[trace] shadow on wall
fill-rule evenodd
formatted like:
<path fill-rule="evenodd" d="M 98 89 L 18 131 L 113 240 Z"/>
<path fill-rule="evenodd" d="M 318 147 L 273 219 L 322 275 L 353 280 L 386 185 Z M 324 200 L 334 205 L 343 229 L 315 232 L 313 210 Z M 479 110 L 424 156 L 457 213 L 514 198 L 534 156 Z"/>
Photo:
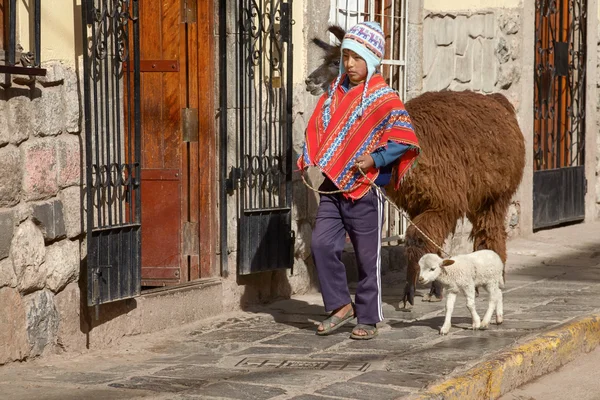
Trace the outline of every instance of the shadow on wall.
<path fill-rule="evenodd" d="M 129 313 L 137 308 L 137 303 L 136 299 L 128 299 L 112 302 L 91 307 L 87 305 L 88 282 L 87 275 L 87 257 L 84 257 L 81 262 L 80 278 L 78 282 L 80 293 L 80 332 L 86 336 L 86 348 L 90 349 L 90 333 L 95 329 L 121 316 Z"/>
<path fill-rule="evenodd" d="M 6 102 L 7 105 L 11 99 L 22 98 L 33 100 L 38 99 L 42 97 L 42 92 L 40 88 L 36 87 L 36 82 L 35 78 L 25 78 L 18 76 L 7 74 L 1 74 L 4 76 L 0 80 L 0 82 L 8 82 L 12 81 L 10 85 L 6 83 L 0 84 L 0 101 Z M 13 86 L 12 83 L 13 83 L 20 86 Z"/>

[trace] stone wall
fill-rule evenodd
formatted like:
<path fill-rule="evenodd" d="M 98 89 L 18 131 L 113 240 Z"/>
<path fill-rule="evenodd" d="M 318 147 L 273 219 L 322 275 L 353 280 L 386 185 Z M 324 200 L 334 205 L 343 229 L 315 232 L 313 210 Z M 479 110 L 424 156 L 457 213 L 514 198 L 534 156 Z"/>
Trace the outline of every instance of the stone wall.
<path fill-rule="evenodd" d="M 56 299 L 67 285 L 78 280 L 80 267 L 80 249 L 82 238 L 80 182 L 82 153 L 82 139 L 80 135 L 80 113 L 77 77 L 74 70 L 59 63 L 45 64 L 47 75 L 30 82 L 16 79 L 10 88 L 0 88 L 0 302 L 0 364 L 40 355 L 49 349 L 54 349 L 60 345 L 60 308 Z"/>
<path fill-rule="evenodd" d="M 437 91 L 446 89 L 455 91 L 472 90 L 484 93 L 502 92 L 511 102 L 519 113 L 520 104 L 520 76 L 522 68 L 521 62 L 523 39 L 520 29 L 520 9 L 491 9 L 472 12 L 425 12 L 423 27 L 423 91 Z M 454 235 L 448 238 L 444 247 L 452 253 L 470 252 L 473 244 L 467 239 L 472 227 L 467 219 L 458 224 Z M 510 207 L 506 222 L 509 237 L 519 235 L 520 205 L 516 200 Z"/>

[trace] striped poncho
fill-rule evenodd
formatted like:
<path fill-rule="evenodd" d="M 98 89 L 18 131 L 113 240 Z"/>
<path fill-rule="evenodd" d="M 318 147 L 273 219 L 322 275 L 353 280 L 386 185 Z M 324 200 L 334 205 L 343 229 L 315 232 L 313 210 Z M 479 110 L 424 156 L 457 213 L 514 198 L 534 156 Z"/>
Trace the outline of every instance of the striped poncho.
<path fill-rule="evenodd" d="M 336 89 L 329 106 L 323 106 L 328 96 L 327 92 L 321 97 L 312 115 L 306 130 L 306 140 L 303 152 L 296 163 L 301 170 L 309 166 L 317 166 L 339 189 L 348 191 L 343 196 L 352 199 L 361 199 L 370 189 L 370 185 L 355 165 L 359 156 L 372 153 L 376 149 L 386 146 L 388 141 L 393 141 L 410 146 L 409 150 L 402 155 L 395 171 L 396 189 L 398 189 L 402 178 L 412 165 L 420 151 L 417 138 L 414 132 L 410 118 L 402 102 L 395 91 L 387 85 L 381 75 L 376 74 L 369 81 L 364 101 L 362 97 L 364 83 L 354 87 L 346 93 L 340 84 Z M 365 173 L 374 182 L 380 171 L 374 167 Z M 360 111 L 361 100 L 363 108 L 362 117 Z"/>

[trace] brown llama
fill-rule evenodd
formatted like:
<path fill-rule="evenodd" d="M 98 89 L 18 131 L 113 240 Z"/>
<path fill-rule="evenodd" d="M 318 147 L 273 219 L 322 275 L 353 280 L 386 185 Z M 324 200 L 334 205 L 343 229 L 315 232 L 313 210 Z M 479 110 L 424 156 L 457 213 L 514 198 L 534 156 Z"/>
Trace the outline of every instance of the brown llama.
<path fill-rule="evenodd" d="M 485 95 L 469 91 L 442 91 L 438 92 L 426 92 L 406 102 L 405 107 L 410 116 L 422 150 L 416 165 L 405 177 L 399 191 L 395 191 L 391 183 L 385 190 L 398 206 L 406 211 L 414 223 L 437 243 L 441 245 L 454 230 L 459 219 L 466 216 L 473 226 L 470 236 L 474 250 L 487 249 L 495 250 L 506 263 L 506 238 L 505 219 L 511 199 L 521 182 L 525 161 L 524 138 L 518 124 L 513 106 L 501 93 Z M 406 232 L 405 241 L 407 260 L 407 280 L 403 300 L 405 307 L 407 301 L 414 306 L 415 289 L 419 273 L 418 260 L 426 253 L 440 253 L 436 247 L 426 239 L 411 225 Z M 314 43 L 325 51 L 324 63 L 310 74 L 306 82 L 307 90 L 316 96 L 323 93 L 338 74 L 340 58 L 340 46 L 332 46 L 318 39 L 312 39 Z M 341 41 L 345 32 L 339 26 L 332 26 L 328 29 Z M 431 293 L 441 299 L 441 286 L 433 285 Z"/>

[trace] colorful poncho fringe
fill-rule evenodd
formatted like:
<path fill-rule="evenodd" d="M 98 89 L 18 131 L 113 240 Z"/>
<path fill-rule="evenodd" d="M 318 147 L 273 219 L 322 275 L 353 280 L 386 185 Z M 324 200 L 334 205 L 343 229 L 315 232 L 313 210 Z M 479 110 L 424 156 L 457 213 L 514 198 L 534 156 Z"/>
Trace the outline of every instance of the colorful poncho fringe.
<path fill-rule="evenodd" d="M 321 97 L 309 121 L 306 132 L 306 141 L 303 152 L 297 163 L 299 170 L 312 166 L 318 167 L 339 189 L 348 191 L 343 196 L 354 200 L 362 198 L 370 189 L 370 184 L 355 165 L 359 156 L 372 153 L 376 149 L 387 146 L 387 141 L 394 141 L 411 147 L 402 155 L 395 169 L 395 188 L 398 189 L 403 176 L 412 166 L 421 151 L 409 116 L 396 92 L 386 84 L 381 75 L 377 74 L 369 80 L 369 86 L 362 104 L 364 108 L 362 117 L 359 117 L 364 84 L 360 84 L 345 92 L 341 85 L 336 88 L 329 106 L 323 106 L 328 96 L 327 92 Z M 380 171 L 374 167 L 365 173 L 374 182 Z"/>

